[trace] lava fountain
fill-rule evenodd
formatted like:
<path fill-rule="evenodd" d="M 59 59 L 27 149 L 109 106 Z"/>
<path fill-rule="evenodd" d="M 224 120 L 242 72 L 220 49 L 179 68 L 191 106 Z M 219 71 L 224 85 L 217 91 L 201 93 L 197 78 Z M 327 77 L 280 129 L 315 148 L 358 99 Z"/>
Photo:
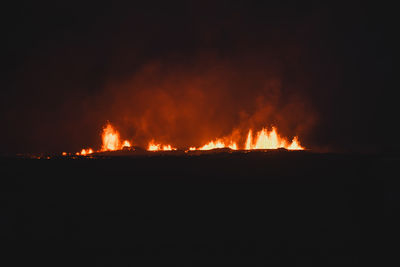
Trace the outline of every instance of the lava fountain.
<path fill-rule="evenodd" d="M 246 141 L 245 146 L 245 150 L 264 149 L 272 149 L 285 148 L 289 150 L 302 150 L 304 149 L 300 144 L 296 135 L 290 144 L 288 143 L 287 139 L 283 138 L 279 136 L 275 127 L 274 126 L 270 132 L 265 128 L 264 128 L 257 133 L 254 141 L 253 142 L 252 130 L 249 130 Z"/>
<path fill-rule="evenodd" d="M 168 151 L 177 150 L 177 149 L 172 147 L 172 146 L 168 144 L 169 145 L 163 145 L 155 143 L 153 139 L 148 145 L 147 151 Z"/>
<path fill-rule="evenodd" d="M 247 137 L 242 149 L 246 150 L 269 149 L 273 149 L 284 148 L 288 150 L 304 150 L 305 148 L 301 146 L 298 138 L 296 135 L 290 143 L 286 138 L 279 136 L 276 128 L 272 127 L 271 131 L 268 131 L 267 128 L 263 128 L 254 134 L 252 129 L 248 129 Z M 114 151 L 133 147 L 128 140 L 121 141 L 119 132 L 109 123 L 103 128 L 102 137 L 102 148 L 97 152 Z M 204 144 L 203 146 L 199 147 L 190 146 L 188 151 L 220 149 L 223 148 L 228 148 L 232 150 L 239 150 L 238 142 L 226 137 L 224 138 L 217 138 Z M 147 151 L 172 151 L 178 149 L 169 144 L 163 144 L 155 142 L 153 138 L 147 145 Z M 89 148 L 85 149 L 82 149 L 81 152 L 77 152 L 76 155 L 86 156 L 94 153 L 94 149 Z"/>

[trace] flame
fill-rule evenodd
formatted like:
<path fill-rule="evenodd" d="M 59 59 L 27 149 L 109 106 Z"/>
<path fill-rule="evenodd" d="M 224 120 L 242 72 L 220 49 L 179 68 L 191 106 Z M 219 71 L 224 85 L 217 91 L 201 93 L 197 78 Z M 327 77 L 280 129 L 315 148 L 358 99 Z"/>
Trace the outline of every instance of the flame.
<path fill-rule="evenodd" d="M 127 140 L 124 140 L 121 144 L 119 132 L 113 128 L 113 126 L 109 123 L 103 128 L 102 137 L 102 146 L 100 151 L 111 151 L 120 150 L 126 147 L 132 147 L 131 143 Z M 86 156 L 86 155 L 94 153 L 93 149 L 89 148 L 90 149 L 82 149 L 81 152 L 76 152 L 75 155 L 79 155 Z M 64 157 L 68 153 L 63 152 Z"/>
<path fill-rule="evenodd" d="M 110 125 L 112 124 L 107 124 L 107 125 L 103 130 L 102 138 L 103 142 L 102 151 L 111 151 L 116 150 L 120 148 L 120 140 L 119 133 Z"/>
<path fill-rule="evenodd" d="M 151 140 L 148 146 L 148 149 L 146 150 L 151 151 L 169 151 L 176 150 L 178 149 L 174 148 L 170 145 L 166 145 L 156 144 L 153 139 L 152 142 Z"/>
<path fill-rule="evenodd" d="M 270 132 L 265 128 L 257 132 L 255 139 L 253 143 L 252 130 L 250 129 L 248 133 L 245 145 L 245 150 L 260 149 L 272 149 L 285 148 L 291 150 L 300 150 L 305 149 L 300 146 L 297 136 L 294 137 L 291 144 L 289 146 L 286 139 L 282 138 L 278 135 L 275 127 L 274 126 Z"/>
<path fill-rule="evenodd" d="M 176 150 L 176 148 L 172 148 L 171 145 L 163 145 L 163 148 L 161 148 L 165 151 L 169 151 Z"/>
<path fill-rule="evenodd" d="M 200 150 L 209 150 L 219 148 L 224 148 L 225 146 L 225 144 L 220 140 L 218 140 L 214 141 L 216 142 L 212 141 L 197 149 Z"/>
<path fill-rule="evenodd" d="M 82 149 L 81 152 L 74 153 L 77 155 L 86 156 L 86 155 L 94 153 L 94 151 L 90 148 L 86 149 Z M 63 154 L 64 156 L 64 153 Z"/>
<path fill-rule="evenodd" d="M 252 130 L 250 129 L 248 133 L 248 134 L 245 145 L 245 149 L 248 150 L 252 149 Z"/>
<path fill-rule="evenodd" d="M 237 149 L 237 144 L 235 143 L 231 143 L 228 147 L 233 150 L 237 150 L 238 148 Z"/>
<path fill-rule="evenodd" d="M 291 143 L 288 142 L 286 138 L 282 138 L 277 132 L 276 128 L 273 126 L 271 132 L 264 128 L 259 131 L 254 135 L 252 129 L 249 129 L 244 146 L 244 150 L 265 149 L 272 149 L 285 148 L 289 150 L 302 150 L 305 148 L 301 146 L 297 136 L 293 138 Z M 112 125 L 109 123 L 103 128 L 102 137 L 102 146 L 100 151 L 111 151 L 120 150 L 127 147 L 128 148 L 132 147 L 131 143 L 127 140 L 121 141 L 119 132 L 114 129 Z M 222 148 L 229 148 L 233 150 L 239 150 L 237 143 L 229 137 L 224 137 L 213 140 L 198 148 L 190 146 L 188 151 L 201 150 L 208 150 Z M 151 140 L 148 145 L 147 151 L 167 151 L 178 150 L 169 144 L 166 145 L 157 143 L 153 140 Z M 84 149 L 74 154 L 84 156 L 95 152 L 89 147 L 88 149 Z M 68 155 L 65 151 L 61 154 L 64 156 Z"/>
<path fill-rule="evenodd" d="M 124 147 L 131 147 L 131 143 L 129 141 L 125 140 L 121 144 L 119 132 L 113 128 L 111 124 L 108 123 L 104 129 L 103 127 L 102 140 L 103 142 L 101 151 L 113 151 L 122 149 Z"/>
<path fill-rule="evenodd" d="M 150 151 L 156 151 L 160 150 L 160 146 L 161 145 L 157 144 L 158 145 L 151 143 L 150 142 L 147 150 Z"/>
<path fill-rule="evenodd" d="M 125 140 L 122 145 L 122 147 L 129 147 L 127 148 L 131 147 L 131 145 L 129 141 Z"/>
<path fill-rule="evenodd" d="M 236 143 L 232 141 L 228 144 L 227 144 L 221 139 L 216 139 L 215 141 L 211 141 L 203 146 L 197 149 L 193 147 L 189 148 L 189 150 L 208 150 L 220 148 L 230 148 L 233 150 L 237 150 L 237 145 Z"/>
<path fill-rule="evenodd" d="M 304 147 L 301 146 L 298 140 L 297 136 L 295 136 L 292 141 L 292 142 L 288 148 L 287 146 L 287 149 L 292 150 L 304 150 Z"/>

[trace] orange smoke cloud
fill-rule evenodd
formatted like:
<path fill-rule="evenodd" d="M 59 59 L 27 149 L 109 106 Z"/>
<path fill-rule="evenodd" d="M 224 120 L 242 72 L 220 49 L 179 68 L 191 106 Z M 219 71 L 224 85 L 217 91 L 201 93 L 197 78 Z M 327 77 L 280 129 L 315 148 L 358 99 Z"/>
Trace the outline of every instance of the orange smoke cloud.
<path fill-rule="evenodd" d="M 112 120 L 123 135 L 135 140 L 135 144 L 144 147 L 148 147 L 151 141 L 155 140 L 161 145 L 170 144 L 174 147 L 199 148 L 213 142 L 209 147 L 222 147 L 215 139 L 231 135 L 235 130 L 242 133 L 231 140 L 223 140 L 225 147 L 233 147 L 245 141 L 248 129 L 260 130 L 267 125 L 275 125 L 282 136 L 300 136 L 307 132 L 313 122 L 314 116 L 310 106 L 298 95 L 283 96 L 281 92 L 283 85 L 278 72 L 260 69 L 252 72 L 239 67 L 232 67 L 225 63 L 212 61 L 201 63 L 190 69 L 177 66 L 165 66 L 161 64 L 148 64 L 131 77 L 114 82 L 110 82 L 104 92 L 103 98 L 108 100 L 101 105 L 109 108 L 106 114 L 98 114 L 106 119 Z M 113 140 L 110 145 L 115 148 L 119 146 Z M 270 73 L 267 77 L 263 71 Z"/>

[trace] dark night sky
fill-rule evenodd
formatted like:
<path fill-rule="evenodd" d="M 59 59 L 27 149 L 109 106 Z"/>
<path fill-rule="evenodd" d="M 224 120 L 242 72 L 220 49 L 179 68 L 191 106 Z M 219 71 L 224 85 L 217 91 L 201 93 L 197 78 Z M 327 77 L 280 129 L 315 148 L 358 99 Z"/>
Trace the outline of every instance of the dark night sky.
<path fill-rule="evenodd" d="M 147 1 L 132 3 L 128 6 L 116 2 L 87 4 L 55 1 L 41 2 L 24 1 L 2 7 L 2 48 L 0 153 L 77 151 L 85 145 L 99 146 L 99 131 L 107 120 L 113 122 L 122 133 L 137 140 L 146 139 L 142 134 L 156 134 L 165 140 L 181 144 L 192 142 L 192 120 L 197 122 L 196 140 L 226 133 L 246 121 L 257 128 L 261 123 L 277 125 L 288 136 L 297 134 L 308 148 L 351 151 L 385 150 L 400 148 L 397 142 L 397 102 L 393 95 L 396 85 L 393 77 L 395 26 L 395 9 L 389 5 L 376 6 L 359 3 L 346 4 L 294 3 L 283 1 L 279 4 L 267 1 Z M 212 100 L 198 103 L 204 96 L 210 96 Z M 188 115 L 177 114 L 183 109 Z"/>

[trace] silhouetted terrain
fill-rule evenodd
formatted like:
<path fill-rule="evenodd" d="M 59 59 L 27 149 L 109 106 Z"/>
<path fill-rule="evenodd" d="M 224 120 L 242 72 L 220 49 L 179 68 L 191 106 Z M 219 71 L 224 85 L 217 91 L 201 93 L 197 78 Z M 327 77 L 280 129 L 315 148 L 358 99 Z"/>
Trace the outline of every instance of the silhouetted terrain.
<path fill-rule="evenodd" d="M 399 191 L 395 179 L 400 155 L 361 155 L 319 154 L 308 152 L 278 152 L 226 153 L 203 155 L 166 155 L 134 157 L 115 157 L 71 159 L 65 158 L 43 160 L 4 158 L 0 159 L 1 219 L 0 235 L 6 247 L 2 252 L 4 262 L 7 258 L 15 267 L 29 262 L 56 266 L 151 266 L 162 264 L 177 266 L 195 266 L 233 264 L 248 266 L 286 265 L 297 266 L 357 265 L 362 262 L 382 262 L 375 249 L 390 241 L 392 235 L 385 232 L 395 226 L 394 215 L 398 210 Z"/>

